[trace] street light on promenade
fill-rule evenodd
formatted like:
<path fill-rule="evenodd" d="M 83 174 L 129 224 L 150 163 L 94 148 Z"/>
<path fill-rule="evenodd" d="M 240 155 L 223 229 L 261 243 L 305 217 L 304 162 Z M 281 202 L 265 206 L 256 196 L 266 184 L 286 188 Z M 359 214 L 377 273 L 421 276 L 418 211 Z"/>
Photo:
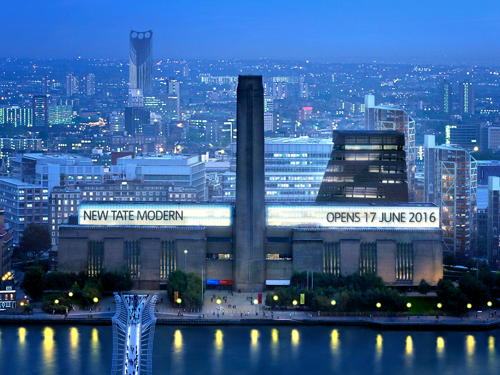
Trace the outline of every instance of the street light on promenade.
<path fill-rule="evenodd" d="M 183 252 L 184 254 L 184 260 L 185 260 L 184 264 L 185 262 L 184 267 L 184 271 L 187 272 L 187 255 L 189 252 L 190 251 L 186 249 L 185 248 Z"/>

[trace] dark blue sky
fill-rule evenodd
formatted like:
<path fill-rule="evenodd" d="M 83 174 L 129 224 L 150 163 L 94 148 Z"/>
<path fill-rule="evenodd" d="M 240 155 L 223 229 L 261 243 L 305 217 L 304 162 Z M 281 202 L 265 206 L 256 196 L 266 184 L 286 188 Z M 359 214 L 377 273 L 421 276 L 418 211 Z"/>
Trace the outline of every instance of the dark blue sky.
<path fill-rule="evenodd" d="M 274 0 L 24 0 L 2 0 L 0 7 L 2 14 L 2 57 L 114 57 L 127 57 L 128 29 L 154 29 L 154 57 L 205 58 L 292 58 L 328 61 L 371 61 L 375 59 L 388 62 L 473 63 L 500 65 L 500 0 L 494 0 Z"/>

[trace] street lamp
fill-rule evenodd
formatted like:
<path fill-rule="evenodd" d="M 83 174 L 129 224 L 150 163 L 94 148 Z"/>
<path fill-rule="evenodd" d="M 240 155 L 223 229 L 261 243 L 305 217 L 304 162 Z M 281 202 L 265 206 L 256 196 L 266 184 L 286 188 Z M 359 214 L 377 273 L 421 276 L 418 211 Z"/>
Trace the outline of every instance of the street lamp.
<path fill-rule="evenodd" d="M 487 304 L 488 307 L 492 307 L 493 305 L 492 301 L 488 301 Z"/>
<path fill-rule="evenodd" d="M 55 305 L 58 305 L 60 301 L 58 300 L 60 299 L 55 299 L 54 302 Z"/>
<path fill-rule="evenodd" d="M 292 302 L 292 305 L 295 306 L 298 304 L 298 301 L 294 299 Z"/>
<path fill-rule="evenodd" d="M 219 305 L 222 303 L 222 300 L 219 298 L 216 299 L 216 304 Z"/>
<path fill-rule="evenodd" d="M 442 303 L 438 302 L 440 303 L 437 303 L 436 307 L 439 309 L 441 309 L 443 307 Z"/>
<path fill-rule="evenodd" d="M 468 303 L 466 307 L 468 308 L 466 309 L 471 309 L 472 308 L 472 304 L 470 303 Z"/>
<path fill-rule="evenodd" d="M 331 303 L 332 306 L 335 306 L 337 302 L 335 301 L 337 300 L 332 299 L 330 303 Z"/>
<path fill-rule="evenodd" d="M 379 309 L 382 307 L 382 304 L 379 302 L 376 303 L 376 308 Z"/>
<path fill-rule="evenodd" d="M 186 249 L 185 248 L 183 252 L 184 254 L 184 258 L 185 262 L 183 263 L 185 263 L 184 267 L 184 271 L 187 271 L 187 255 L 189 251 Z"/>
<path fill-rule="evenodd" d="M 409 309 L 411 309 L 412 305 L 411 302 L 407 302 L 406 307 Z"/>
<path fill-rule="evenodd" d="M 176 302 L 179 306 L 182 302 L 182 299 L 181 298 L 177 298 Z"/>
<path fill-rule="evenodd" d="M 99 298 L 98 297 L 94 297 L 93 300 L 93 301 L 96 305 L 99 301 Z"/>
<path fill-rule="evenodd" d="M 253 302 L 254 305 L 258 305 L 259 302 L 258 299 L 254 299 Z"/>
<path fill-rule="evenodd" d="M 70 298 L 74 296 L 74 294 L 71 290 L 69 293 L 68 291 L 68 295 Z"/>
<path fill-rule="evenodd" d="M 274 301 L 278 301 L 279 300 L 279 296 L 278 295 L 274 295 L 273 298 Z"/>

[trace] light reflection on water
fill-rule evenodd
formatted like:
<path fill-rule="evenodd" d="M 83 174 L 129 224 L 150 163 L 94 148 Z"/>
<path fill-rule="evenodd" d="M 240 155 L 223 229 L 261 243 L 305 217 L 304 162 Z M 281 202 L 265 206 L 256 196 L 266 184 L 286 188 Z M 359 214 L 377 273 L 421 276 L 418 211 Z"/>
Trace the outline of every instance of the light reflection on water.
<path fill-rule="evenodd" d="M 468 333 L 460 332 L 428 332 L 374 331 L 369 329 L 353 327 L 218 327 L 175 327 L 161 326 L 156 329 L 153 362 L 153 374 L 186 375 L 199 374 L 204 375 L 243 374 L 274 375 L 278 373 L 295 374 L 331 373 L 400 374 L 432 375 L 443 372 L 454 375 L 478 373 L 486 375 L 500 373 L 499 351 L 496 345 L 500 336 L 500 331 Z M 110 327 L 66 326 L 45 327 L 41 326 L 29 326 L 21 327 L 8 326 L 0 328 L 0 374 L 99 375 L 110 373 L 112 344 Z"/>

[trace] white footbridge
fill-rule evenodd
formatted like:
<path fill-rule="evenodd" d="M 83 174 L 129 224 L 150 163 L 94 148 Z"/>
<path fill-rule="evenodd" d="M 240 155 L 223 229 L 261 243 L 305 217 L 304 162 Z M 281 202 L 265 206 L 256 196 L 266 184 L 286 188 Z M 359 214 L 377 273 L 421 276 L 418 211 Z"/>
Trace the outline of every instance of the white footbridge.
<path fill-rule="evenodd" d="M 152 375 L 152 362 L 154 331 L 156 322 L 155 311 L 155 307 L 157 300 L 157 295 L 139 294 L 121 294 L 115 293 L 114 297 L 115 299 L 116 310 L 112 319 L 113 325 L 113 354 L 111 375 Z"/>

